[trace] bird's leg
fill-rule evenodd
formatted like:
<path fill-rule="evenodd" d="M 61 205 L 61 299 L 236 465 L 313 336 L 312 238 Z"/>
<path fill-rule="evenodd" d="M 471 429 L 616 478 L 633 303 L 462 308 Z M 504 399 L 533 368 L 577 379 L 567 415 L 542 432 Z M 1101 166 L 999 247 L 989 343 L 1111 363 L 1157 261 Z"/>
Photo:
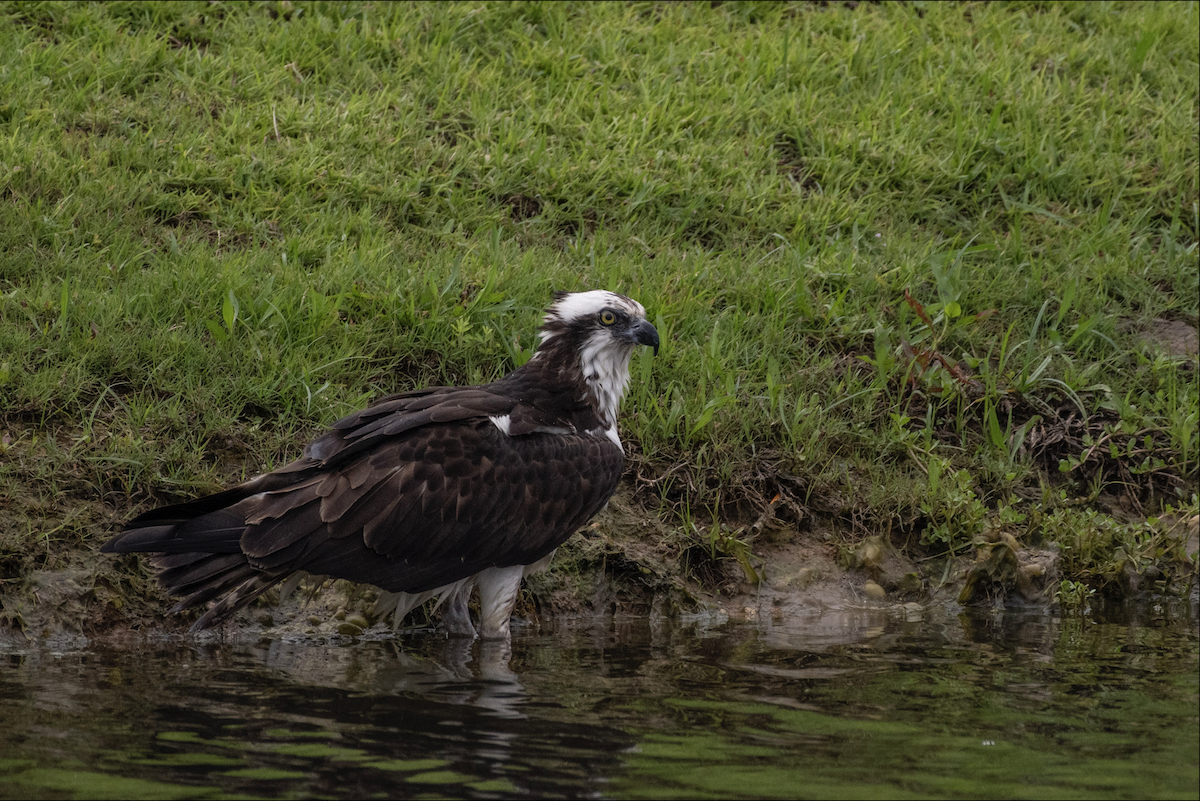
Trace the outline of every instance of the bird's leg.
<path fill-rule="evenodd" d="M 471 621 L 468 606 L 469 599 L 473 588 L 473 581 L 466 580 L 453 587 L 444 599 L 444 603 L 442 611 L 442 621 L 448 635 L 452 637 L 461 637 L 473 639 L 476 635 L 475 629 Z"/>
<path fill-rule="evenodd" d="M 516 565 L 511 567 L 497 568 L 489 568 L 478 574 L 477 581 L 480 592 L 480 612 L 481 636 L 485 639 L 510 639 L 510 618 L 515 605 L 523 574 L 523 566 Z"/>

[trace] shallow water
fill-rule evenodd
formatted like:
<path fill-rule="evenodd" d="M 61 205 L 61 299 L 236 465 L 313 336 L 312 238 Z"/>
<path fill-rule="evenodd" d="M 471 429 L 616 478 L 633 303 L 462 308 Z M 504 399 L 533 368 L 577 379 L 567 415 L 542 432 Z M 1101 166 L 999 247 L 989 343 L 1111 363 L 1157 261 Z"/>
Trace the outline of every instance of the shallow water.
<path fill-rule="evenodd" d="M 1008 615 L 977 618 L 933 611 L 916 620 L 882 610 L 840 613 L 786 625 L 632 620 L 534 626 L 516 630 L 510 652 L 493 644 L 446 641 L 431 631 L 381 641 L 267 641 L 203 644 L 183 639 L 54 649 L 44 644 L 0 647 L 0 795 L 14 797 L 542 797 L 1197 797 L 1200 791 L 1200 687 L 1196 606 L 1186 605 L 1103 619 Z"/>

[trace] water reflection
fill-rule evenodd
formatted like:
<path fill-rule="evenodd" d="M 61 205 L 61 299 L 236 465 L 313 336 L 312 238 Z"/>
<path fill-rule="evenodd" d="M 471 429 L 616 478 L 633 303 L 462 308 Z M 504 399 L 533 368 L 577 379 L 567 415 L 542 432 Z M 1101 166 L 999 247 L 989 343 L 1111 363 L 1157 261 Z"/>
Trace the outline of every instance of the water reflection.
<path fill-rule="evenodd" d="M 805 620 L 682 626 L 663 619 L 550 623 L 515 633 L 512 645 L 442 639 L 432 632 L 375 641 L 273 640 L 200 644 L 185 640 L 88 645 L 75 651 L 10 643 L 0 651 L 7 667 L 0 673 L 0 795 L 185 797 L 233 795 L 422 796 L 691 796 L 794 797 L 800 795 L 1191 795 L 1199 779 L 1197 609 L 1187 606 L 1107 620 L 1020 616 L 857 610 Z"/>
<path fill-rule="evenodd" d="M 397 641 L 385 641 L 371 645 L 331 647 L 321 641 L 279 640 L 245 646 L 267 666 L 299 685 L 353 690 L 376 694 L 417 696 L 440 702 L 473 706 L 501 717 L 520 718 L 525 691 L 511 665 L 513 648 L 509 642 L 471 641 L 461 638 L 444 639 L 430 632 L 422 651 L 405 651 Z"/>

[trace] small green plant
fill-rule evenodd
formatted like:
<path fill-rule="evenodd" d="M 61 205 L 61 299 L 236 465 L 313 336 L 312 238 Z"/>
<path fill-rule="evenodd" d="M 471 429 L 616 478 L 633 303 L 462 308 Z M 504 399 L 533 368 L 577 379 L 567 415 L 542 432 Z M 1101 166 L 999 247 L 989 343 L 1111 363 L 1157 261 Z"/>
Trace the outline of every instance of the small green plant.
<path fill-rule="evenodd" d="M 750 584 L 757 586 L 763 578 L 754 563 L 755 559 L 749 538 L 744 531 L 718 522 L 709 525 L 706 532 L 691 519 L 685 510 L 684 516 L 685 522 L 680 531 L 682 536 L 679 543 L 686 571 L 695 579 L 705 582 L 714 579 L 714 567 L 723 560 L 731 560 L 737 564 Z"/>
<path fill-rule="evenodd" d="M 752 554 L 750 542 L 743 536 L 741 530 L 735 530 L 723 524 L 716 524 L 711 527 L 709 540 L 710 554 L 713 558 L 731 558 L 735 560 L 744 573 L 747 580 L 753 585 L 758 585 L 762 578 L 751 561 Z"/>
<path fill-rule="evenodd" d="M 1138 589 L 1146 576 L 1164 578 L 1169 583 L 1173 577 L 1185 575 L 1192 561 L 1186 550 L 1186 520 L 1193 516 L 1194 501 L 1182 511 L 1168 505 L 1163 518 L 1151 517 L 1143 521 L 1124 523 L 1093 509 L 1071 507 L 1059 509 L 1046 516 L 1042 522 L 1042 537 L 1045 542 L 1057 544 L 1061 550 L 1063 574 L 1096 589 L 1118 594 Z"/>
<path fill-rule="evenodd" d="M 1005 503 L 1000 505 L 997 509 L 994 519 L 995 524 L 1000 527 L 1013 527 L 1025 522 L 1027 518 L 1026 514 L 1018 511 L 1009 504 Z"/>
<path fill-rule="evenodd" d="M 983 530 L 987 515 L 987 509 L 974 492 L 973 481 L 969 472 L 965 470 L 954 470 L 943 480 L 942 472 L 946 465 L 943 459 L 932 457 L 928 466 L 929 496 L 920 505 L 921 510 L 928 518 L 929 522 L 922 536 L 926 543 L 943 545 L 952 552 L 971 543 Z"/>
<path fill-rule="evenodd" d="M 1064 579 L 1055 592 L 1054 600 L 1065 609 L 1072 610 L 1078 610 L 1083 608 L 1096 592 L 1085 583 Z"/>

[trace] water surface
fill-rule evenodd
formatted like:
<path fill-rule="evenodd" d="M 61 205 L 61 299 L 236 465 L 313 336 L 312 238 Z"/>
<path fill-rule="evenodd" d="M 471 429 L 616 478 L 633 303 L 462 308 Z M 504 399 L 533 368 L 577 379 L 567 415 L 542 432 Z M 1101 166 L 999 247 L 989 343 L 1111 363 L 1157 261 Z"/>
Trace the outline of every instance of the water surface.
<path fill-rule="evenodd" d="M 272 640 L 200 644 L 186 638 L 63 647 L 11 644 L 0 650 L 0 795 L 12 797 L 542 797 L 1190 797 L 1200 795 L 1200 688 L 1196 607 L 1187 604 L 1098 619 L 927 612 L 920 616 L 864 610 L 793 623 L 708 625 L 640 620 L 545 624 L 516 629 L 510 651 L 493 644 L 446 641 L 435 632 L 413 632 L 388 640 Z"/>

